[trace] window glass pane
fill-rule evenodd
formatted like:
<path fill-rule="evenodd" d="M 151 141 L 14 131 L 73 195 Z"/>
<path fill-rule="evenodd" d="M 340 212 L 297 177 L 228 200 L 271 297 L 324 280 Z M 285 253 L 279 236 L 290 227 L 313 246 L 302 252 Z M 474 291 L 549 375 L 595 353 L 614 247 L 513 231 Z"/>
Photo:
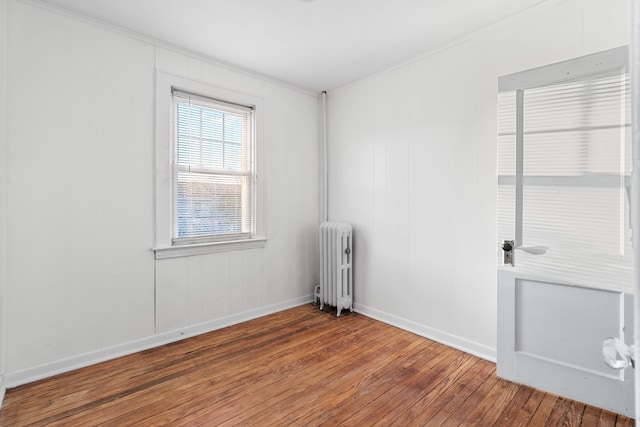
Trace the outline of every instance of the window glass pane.
<path fill-rule="evenodd" d="M 205 174 L 192 174 L 180 172 L 178 176 L 177 207 L 178 237 L 196 237 L 217 234 L 231 234 L 244 232 L 242 215 L 243 187 L 243 177 Z"/>
<path fill-rule="evenodd" d="M 242 138 L 242 117 L 238 115 L 232 114 L 225 114 L 224 119 L 224 140 L 228 142 L 233 142 L 240 143 Z"/>
<path fill-rule="evenodd" d="M 513 92 L 499 93 L 498 104 L 498 162 L 497 169 L 500 176 L 510 175 L 515 177 L 516 141 L 516 94 L 514 90 Z"/>
<path fill-rule="evenodd" d="M 193 135 L 197 135 L 199 132 L 199 126 L 197 116 L 199 113 L 199 109 L 191 106 L 187 103 L 182 102 L 178 104 L 177 109 L 177 116 L 179 125 L 178 128 L 178 132 L 179 136 L 183 137 L 187 137 Z"/>
<path fill-rule="evenodd" d="M 214 139 L 219 141 L 223 139 L 223 133 L 222 129 L 223 119 L 223 114 L 222 112 L 209 109 L 203 109 L 202 116 L 202 137 L 210 140 Z"/>
<path fill-rule="evenodd" d="M 591 77 L 578 81 L 525 90 L 523 106 L 523 173 L 522 246 L 545 246 L 550 249 L 543 255 L 533 255 L 519 250 L 514 253 L 516 269 L 520 272 L 553 276 L 568 283 L 617 290 L 630 290 L 632 274 L 629 205 L 625 187 L 631 168 L 628 76 L 622 73 Z M 514 221 L 515 205 L 515 92 L 500 94 L 498 110 L 498 240 L 513 239 L 516 225 Z"/>
<path fill-rule="evenodd" d="M 497 208 L 497 228 L 498 242 L 497 247 L 501 247 L 504 240 L 514 240 L 515 224 L 515 179 L 509 183 L 498 183 Z M 502 249 L 496 252 L 498 257 L 497 261 L 498 265 L 502 265 L 503 257 Z"/>
<path fill-rule="evenodd" d="M 627 90 L 628 83 L 623 75 L 618 74 L 613 76 L 607 76 L 527 90 L 525 94 L 525 110 L 526 120 L 524 126 L 525 133 L 558 131 L 578 128 L 582 129 L 587 128 L 591 129 L 606 126 L 619 126 L 623 117 L 625 90 Z"/>
<path fill-rule="evenodd" d="M 223 168 L 223 143 L 219 141 L 212 141 L 204 140 L 202 143 L 202 165 L 207 167 L 216 168 Z"/>
<path fill-rule="evenodd" d="M 516 92 L 499 92 L 498 103 L 498 157 L 497 161 L 498 183 L 497 206 L 497 235 L 498 247 L 501 247 L 503 240 L 513 240 L 515 233 L 515 174 L 516 152 Z M 501 250 L 497 252 L 497 264 L 502 265 L 503 255 Z"/>
<path fill-rule="evenodd" d="M 536 273 L 543 272 L 554 275 L 571 283 L 592 287 L 598 287 L 610 289 L 623 289 L 630 285 L 632 276 L 631 245 L 629 236 L 626 197 L 623 190 L 619 188 L 599 188 L 576 186 L 564 186 L 560 184 L 551 186 L 525 185 L 524 192 L 523 227 L 523 245 L 528 246 L 543 244 L 551 249 L 543 256 L 537 256 L 518 251 L 516 264 L 520 271 Z"/>
<path fill-rule="evenodd" d="M 225 143 L 224 158 L 224 163 L 226 168 L 234 170 L 241 170 L 241 145 L 233 143 Z"/>

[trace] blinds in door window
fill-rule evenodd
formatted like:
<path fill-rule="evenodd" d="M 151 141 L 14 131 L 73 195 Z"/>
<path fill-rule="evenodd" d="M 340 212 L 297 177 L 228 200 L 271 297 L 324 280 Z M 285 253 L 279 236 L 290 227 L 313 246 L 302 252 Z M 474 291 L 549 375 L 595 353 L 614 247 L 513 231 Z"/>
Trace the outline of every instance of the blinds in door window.
<path fill-rule="evenodd" d="M 544 256 L 532 255 L 518 250 L 516 254 L 516 267 L 520 272 L 549 273 L 572 284 L 622 291 L 631 291 L 632 264 L 629 219 L 629 203 L 626 188 L 631 170 L 630 108 L 629 75 L 621 71 L 558 84 L 521 90 L 518 97 L 515 91 L 499 93 L 498 173 L 499 177 L 498 197 L 499 241 L 511 239 L 520 232 L 523 246 L 545 245 L 550 249 Z M 516 134 L 522 131 L 522 203 L 518 208 L 516 197 Z M 522 129 L 518 129 L 516 110 L 522 108 Z"/>
<path fill-rule="evenodd" d="M 253 108 L 231 104 L 179 91 L 174 89 L 173 94 L 174 118 L 174 148 L 172 158 L 172 213 L 173 244 L 184 244 L 250 238 L 253 229 L 254 181 L 252 146 Z"/>

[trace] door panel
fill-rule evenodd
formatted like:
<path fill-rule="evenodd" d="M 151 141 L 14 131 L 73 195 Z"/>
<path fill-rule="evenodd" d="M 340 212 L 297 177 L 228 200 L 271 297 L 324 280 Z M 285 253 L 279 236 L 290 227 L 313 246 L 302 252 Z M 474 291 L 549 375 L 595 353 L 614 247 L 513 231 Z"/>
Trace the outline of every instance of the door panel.
<path fill-rule="evenodd" d="M 619 336 L 629 343 L 633 338 L 633 295 L 578 287 L 563 284 L 544 282 L 538 277 L 517 277 L 513 270 L 500 269 L 498 273 L 498 353 L 497 373 L 500 377 L 595 406 L 633 417 L 634 397 L 633 371 L 631 367 L 621 371 L 609 369 L 602 361 L 602 339 L 612 336 Z"/>
<path fill-rule="evenodd" d="M 516 351 L 585 371 L 585 373 L 595 373 L 612 378 L 620 378 L 619 372 L 610 370 L 603 362 L 600 349 L 602 337 L 621 336 L 620 310 L 623 305 L 622 294 L 618 293 L 537 281 L 518 279 L 515 284 L 516 292 L 516 308 L 518 315 L 516 319 Z"/>

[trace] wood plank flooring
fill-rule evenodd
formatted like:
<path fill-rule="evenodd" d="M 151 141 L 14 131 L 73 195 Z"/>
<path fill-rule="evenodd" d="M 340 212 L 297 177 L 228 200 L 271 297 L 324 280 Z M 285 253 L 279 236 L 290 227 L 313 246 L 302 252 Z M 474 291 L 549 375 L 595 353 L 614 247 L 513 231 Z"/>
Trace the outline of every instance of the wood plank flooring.
<path fill-rule="evenodd" d="M 93 426 L 97 425 L 176 426 L 300 426 L 304 425 L 397 426 L 443 425 L 484 426 L 633 426 L 631 419 L 496 378 L 495 364 L 354 313 L 349 313 L 339 318 L 312 305 L 306 305 L 199 336 L 8 390 L 0 415 L 0 426 Z"/>

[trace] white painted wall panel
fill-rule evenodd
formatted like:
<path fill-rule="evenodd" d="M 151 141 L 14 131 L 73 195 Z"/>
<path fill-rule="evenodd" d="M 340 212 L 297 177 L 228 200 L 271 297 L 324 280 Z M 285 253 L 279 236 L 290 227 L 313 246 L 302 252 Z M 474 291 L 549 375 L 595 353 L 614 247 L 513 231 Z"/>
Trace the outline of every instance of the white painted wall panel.
<path fill-rule="evenodd" d="M 9 72 L 8 161 L 9 165 L 8 194 L 9 248 L 7 296 L 7 372 L 13 372 L 132 340 L 153 333 L 153 257 L 150 251 L 152 170 L 150 165 L 152 128 L 153 48 L 122 36 L 100 30 L 90 25 L 16 2 L 9 2 Z"/>
<path fill-rule="evenodd" d="M 470 36 L 444 49 L 397 68 L 349 85 L 329 93 L 330 220 L 350 221 L 354 226 L 356 247 L 354 296 L 358 310 L 491 358 L 495 357 L 496 321 L 495 223 L 496 219 L 496 112 L 498 76 L 621 45 L 628 43 L 628 6 L 625 0 L 566 0 L 547 4 L 509 21 Z"/>
<path fill-rule="evenodd" d="M 8 83 L 7 106 L 8 204 L 7 268 L 5 328 L 8 383 L 15 384 L 128 351 L 177 338 L 185 330 L 192 334 L 310 298 L 317 274 L 318 174 L 317 100 L 316 96 L 136 39 L 117 31 L 16 0 L 8 0 Z M 265 248 L 155 261 L 152 249 L 154 245 L 154 69 L 263 98 L 265 168 L 258 174 L 264 186 L 267 243 Z"/>

